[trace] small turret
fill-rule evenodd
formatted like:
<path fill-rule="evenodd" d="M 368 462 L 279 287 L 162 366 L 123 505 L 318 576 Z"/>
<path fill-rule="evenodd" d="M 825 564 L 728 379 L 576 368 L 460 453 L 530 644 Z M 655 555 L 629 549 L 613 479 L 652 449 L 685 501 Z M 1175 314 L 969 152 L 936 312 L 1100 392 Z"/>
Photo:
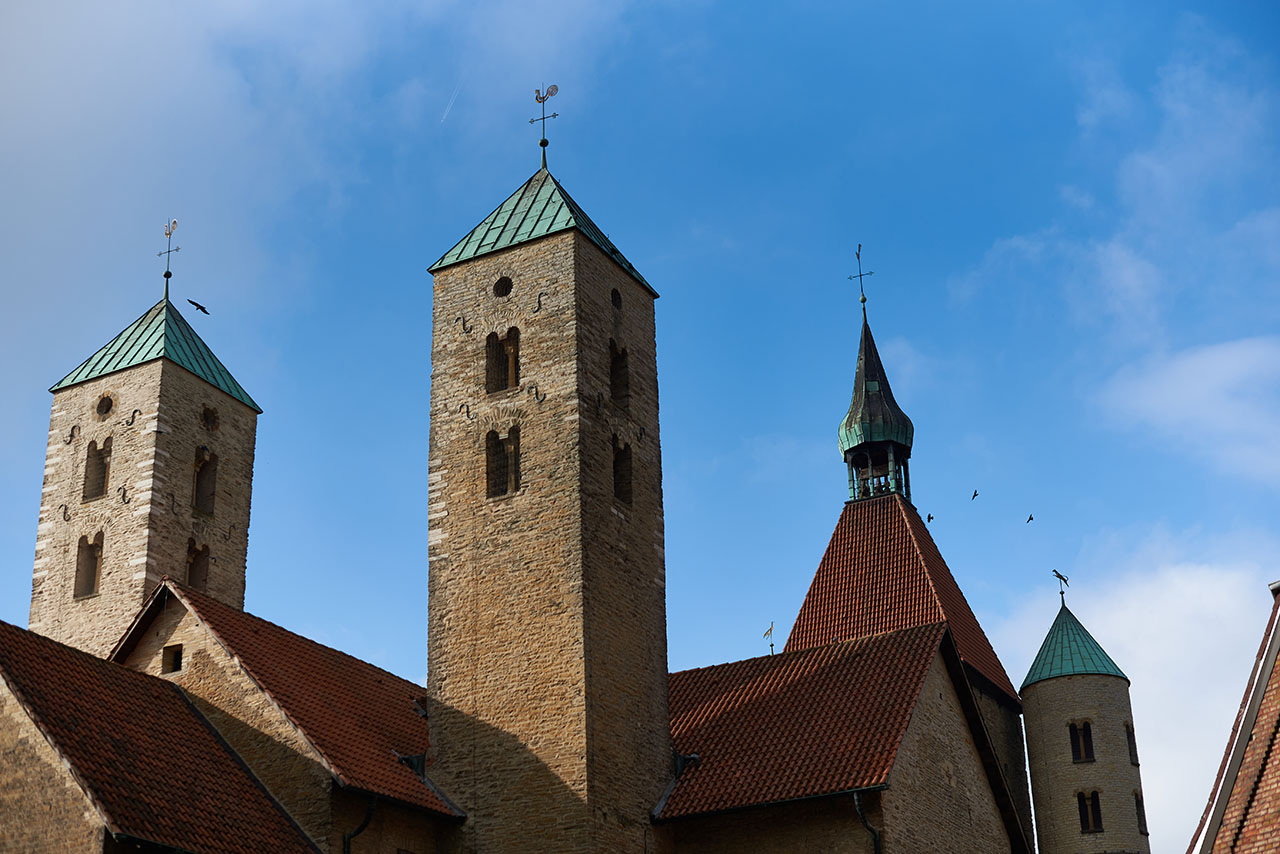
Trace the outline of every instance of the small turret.
<path fill-rule="evenodd" d="M 850 499 L 859 499 L 889 493 L 900 493 L 910 500 L 909 460 L 914 432 L 912 423 L 894 399 L 868 323 L 864 304 L 861 338 L 851 405 L 838 430 L 840 450 L 848 468 Z"/>
<path fill-rule="evenodd" d="M 1150 850 L 1127 677 L 1062 601 L 1061 608 L 1021 688 L 1038 841 L 1040 854 L 1092 854 L 1096 852 L 1126 852 L 1148 854 Z"/>

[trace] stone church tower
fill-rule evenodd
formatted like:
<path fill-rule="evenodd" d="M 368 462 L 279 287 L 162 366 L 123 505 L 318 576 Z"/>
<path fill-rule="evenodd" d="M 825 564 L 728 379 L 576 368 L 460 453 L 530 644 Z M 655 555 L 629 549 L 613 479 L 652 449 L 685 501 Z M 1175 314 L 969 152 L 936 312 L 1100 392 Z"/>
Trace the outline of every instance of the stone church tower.
<path fill-rule="evenodd" d="M 429 466 L 429 680 L 433 778 L 466 813 L 463 849 L 480 852 L 540 850 L 563 852 L 641 852 L 654 850 L 650 813 L 674 775 L 667 700 L 664 548 L 653 289 L 549 173 L 544 166 L 431 268 L 434 278 Z"/>
<path fill-rule="evenodd" d="M 1150 850 L 1128 678 L 1065 605 L 1065 600 L 1021 688 L 1040 854 L 1149 854 Z"/>
<path fill-rule="evenodd" d="M 169 300 L 160 301 L 52 388 L 53 400 L 35 554 L 30 615 L 30 630 L 98 655 L 106 655 L 125 632 L 151 589 L 165 574 L 242 609 L 257 414 L 261 411 Z"/>

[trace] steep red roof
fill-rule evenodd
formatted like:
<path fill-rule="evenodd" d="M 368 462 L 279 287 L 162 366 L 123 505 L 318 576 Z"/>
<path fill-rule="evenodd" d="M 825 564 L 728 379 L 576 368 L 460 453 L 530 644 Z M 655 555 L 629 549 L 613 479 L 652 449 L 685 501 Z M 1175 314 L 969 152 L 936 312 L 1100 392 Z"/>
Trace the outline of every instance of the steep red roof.
<path fill-rule="evenodd" d="M 462 816 L 436 789 L 396 757 L 424 754 L 429 746 L 429 724 L 414 702 L 425 696 L 425 689 L 366 662 L 296 634 L 281 627 L 166 579 L 163 588 L 174 592 L 286 714 L 324 758 L 341 783 L 455 818 Z M 113 657 L 128 653 L 128 635 Z M 163 590 L 158 587 L 151 604 L 158 602 Z"/>
<path fill-rule="evenodd" d="M 939 621 L 947 621 L 962 660 L 1016 703 L 1018 695 L 916 509 L 897 493 L 846 504 L 785 646 L 788 652 Z"/>
<path fill-rule="evenodd" d="M 112 833 L 177 849 L 217 854 L 248 851 L 313 852 L 317 850 L 174 684 L 103 660 L 0 621 L 0 676 L 84 789 Z"/>
<path fill-rule="evenodd" d="M 673 744 L 679 754 L 698 754 L 698 763 L 685 769 L 657 813 L 662 820 L 885 785 L 929 667 L 947 630 L 944 623 L 935 624 L 808 649 L 671 674 L 669 678 Z"/>
<path fill-rule="evenodd" d="M 1258 854 L 1280 850 L 1280 765 L 1273 754 L 1280 745 L 1280 667 L 1276 666 L 1280 651 L 1280 581 L 1272 585 L 1273 607 L 1208 803 L 1187 852 Z"/>

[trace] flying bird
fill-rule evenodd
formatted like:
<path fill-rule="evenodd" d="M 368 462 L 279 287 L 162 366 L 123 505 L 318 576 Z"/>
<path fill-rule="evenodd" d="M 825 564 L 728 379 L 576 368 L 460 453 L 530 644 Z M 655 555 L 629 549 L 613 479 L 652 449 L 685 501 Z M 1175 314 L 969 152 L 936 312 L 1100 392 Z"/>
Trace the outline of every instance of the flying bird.
<path fill-rule="evenodd" d="M 977 489 L 975 489 L 971 497 L 971 501 L 977 498 L 979 493 Z"/>
<path fill-rule="evenodd" d="M 926 521 L 930 523 L 933 521 L 934 517 L 931 513 L 927 515 L 927 519 Z"/>
<path fill-rule="evenodd" d="M 1056 570 L 1052 570 L 1052 574 L 1064 585 L 1069 586 L 1069 582 L 1068 577 L 1064 576 L 1060 572 Z"/>
<path fill-rule="evenodd" d="M 186 300 L 200 312 L 206 315 L 210 312 L 202 305 L 190 299 Z"/>
<path fill-rule="evenodd" d="M 1028 518 L 1026 521 L 1028 524 L 1034 520 L 1034 516 L 1030 514 L 1029 514 Z"/>

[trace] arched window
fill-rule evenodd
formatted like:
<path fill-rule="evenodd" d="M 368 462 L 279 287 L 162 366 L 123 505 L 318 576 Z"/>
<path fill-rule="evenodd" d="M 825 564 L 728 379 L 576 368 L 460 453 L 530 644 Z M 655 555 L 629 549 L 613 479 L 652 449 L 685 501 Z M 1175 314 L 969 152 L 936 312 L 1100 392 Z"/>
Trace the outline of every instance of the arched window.
<path fill-rule="evenodd" d="M 619 350 L 615 341 L 610 340 L 610 389 L 611 399 L 625 410 L 629 408 L 630 395 L 629 380 L 628 355 L 625 349 Z"/>
<path fill-rule="evenodd" d="M 203 591 L 207 588 L 210 562 L 210 549 L 208 545 L 198 548 L 195 539 L 189 539 L 186 563 L 186 584 L 195 589 Z"/>
<path fill-rule="evenodd" d="M 1087 794 L 1082 792 L 1077 793 L 1078 808 L 1082 833 L 1102 832 L 1103 828 L 1100 807 L 1100 799 L 1097 790 Z"/>
<path fill-rule="evenodd" d="M 112 439 L 109 437 L 103 440 L 101 447 L 95 442 L 90 442 L 88 447 L 84 479 L 83 500 L 87 501 L 104 496 L 107 492 Z"/>
<path fill-rule="evenodd" d="M 1136 791 L 1133 793 L 1139 830 L 1140 834 L 1144 835 L 1149 835 L 1143 797 L 1141 792 Z"/>
<path fill-rule="evenodd" d="M 512 426 L 504 439 L 495 431 L 489 431 L 486 435 L 486 496 L 492 498 L 515 493 L 520 489 L 519 426 Z"/>
<path fill-rule="evenodd" d="M 1128 745 L 1131 764 L 1137 766 L 1140 764 L 1138 756 L 1135 733 L 1132 723 L 1125 722 L 1125 728 Z"/>
<path fill-rule="evenodd" d="M 1078 725 L 1074 723 L 1070 724 L 1069 729 L 1073 762 L 1094 762 L 1094 755 L 1091 728 L 1091 724 L 1086 721 Z"/>
<path fill-rule="evenodd" d="M 496 332 L 489 335 L 486 340 L 486 392 L 491 393 L 519 387 L 519 340 L 520 334 L 518 328 L 512 326 L 504 337 L 500 337 Z"/>
<path fill-rule="evenodd" d="M 78 545 L 76 575 L 73 595 L 77 598 L 98 594 L 99 588 L 104 537 L 103 531 L 99 531 L 91 542 L 87 536 L 80 537 Z"/>
<path fill-rule="evenodd" d="M 632 456 L 630 444 L 619 444 L 618 436 L 614 435 L 612 440 L 613 444 L 613 485 L 615 498 L 627 504 L 632 504 Z"/>
<path fill-rule="evenodd" d="M 196 452 L 194 489 L 193 494 L 193 509 L 197 514 L 210 515 L 214 514 L 218 457 L 207 446 L 202 446 Z"/>

